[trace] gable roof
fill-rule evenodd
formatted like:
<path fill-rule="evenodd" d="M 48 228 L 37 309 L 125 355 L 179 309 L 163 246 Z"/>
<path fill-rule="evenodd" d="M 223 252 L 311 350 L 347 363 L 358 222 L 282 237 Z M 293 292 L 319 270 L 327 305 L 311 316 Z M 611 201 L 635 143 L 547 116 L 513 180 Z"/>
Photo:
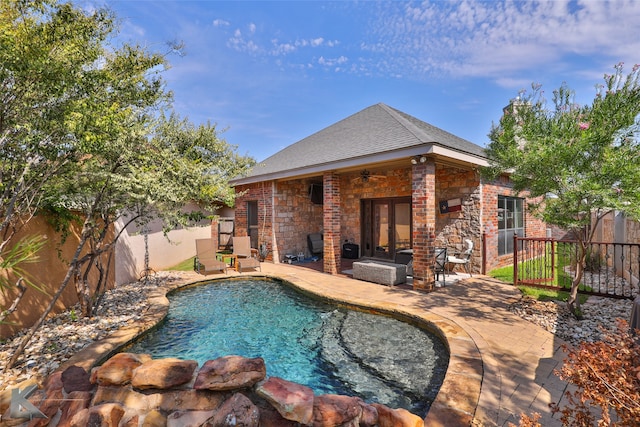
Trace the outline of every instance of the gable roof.
<path fill-rule="evenodd" d="M 486 158 L 483 148 L 382 103 L 378 103 L 348 117 L 313 134 L 287 147 L 256 165 L 246 178 L 233 179 L 232 183 L 239 184 L 291 177 L 380 161 L 391 160 L 421 154 L 438 153 L 445 156 L 458 153 L 472 163 L 485 164 Z"/>

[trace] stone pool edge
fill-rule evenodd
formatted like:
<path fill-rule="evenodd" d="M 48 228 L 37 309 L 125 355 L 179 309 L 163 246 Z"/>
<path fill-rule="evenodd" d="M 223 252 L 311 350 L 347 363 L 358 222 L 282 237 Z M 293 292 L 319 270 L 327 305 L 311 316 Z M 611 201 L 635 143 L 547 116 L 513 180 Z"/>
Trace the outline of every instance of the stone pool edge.
<path fill-rule="evenodd" d="M 471 425 L 479 400 L 483 374 L 483 364 L 481 354 L 471 336 L 455 322 L 442 316 L 420 309 L 386 301 L 376 301 L 359 298 L 354 295 L 336 295 L 295 276 L 284 277 L 256 272 L 235 276 L 202 278 L 186 277 L 181 281 L 168 283 L 151 291 L 148 297 L 149 307 L 145 313 L 143 321 L 120 329 L 75 354 L 60 366 L 57 370 L 62 371 L 70 366 L 77 365 L 88 371 L 99 365 L 144 334 L 158 326 L 166 316 L 169 308 L 168 294 L 178 289 L 213 281 L 246 278 L 265 278 L 287 282 L 297 289 L 311 296 L 332 302 L 359 308 L 370 309 L 419 324 L 440 336 L 448 348 L 450 356 L 448 368 L 442 385 L 424 420 L 429 427 L 460 425 Z"/>

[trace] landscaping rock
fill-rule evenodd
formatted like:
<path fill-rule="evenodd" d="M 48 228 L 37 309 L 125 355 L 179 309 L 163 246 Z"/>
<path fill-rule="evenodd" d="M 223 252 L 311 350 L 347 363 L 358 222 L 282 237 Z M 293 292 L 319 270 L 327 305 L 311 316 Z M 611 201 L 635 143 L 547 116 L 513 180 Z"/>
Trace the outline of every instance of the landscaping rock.
<path fill-rule="evenodd" d="M 199 371 L 194 385 L 194 389 L 223 390 L 230 390 L 251 387 L 266 378 L 266 367 L 263 358 L 248 358 L 230 355 L 205 362 Z"/>
<path fill-rule="evenodd" d="M 68 394 L 67 398 L 62 403 L 61 408 L 61 416 L 56 427 L 70 427 L 72 424 L 72 420 L 75 415 L 81 411 L 88 408 L 91 401 L 92 396 L 91 392 L 85 391 L 75 391 Z"/>
<path fill-rule="evenodd" d="M 229 426 L 256 427 L 260 427 L 260 414 L 258 409 L 247 397 L 240 393 L 236 393 L 229 399 L 224 402 L 216 411 L 215 415 L 204 424 L 203 427 L 224 427 Z"/>
<path fill-rule="evenodd" d="M 142 423 L 142 427 L 167 427 L 167 418 L 160 412 L 156 410 L 151 410 L 153 411 L 148 412 L 144 418 Z"/>
<path fill-rule="evenodd" d="M 170 414 L 167 418 L 167 427 L 200 427 L 215 415 L 215 411 L 177 411 Z"/>
<path fill-rule="evenodd" d="M 88 418 L 86 426 L 114 427 L 118 427 L 118 426 L 126 410 L 119 404 L 113 403 L 109 403 L 91 407 L 89 410 Z"/>
<path fill-rule="evenodd" d="M 313 419 L 313 409 L 314 395 L 313 390 L 308 387 L 298 384 L 276 377 L 271 377 L 256 387 L 256 393 L 263 398 L 270 402 L 282 416 L 286 419 L 298 422 L 305 425 L 309 425 Z"/>
<path fill-rule="evenodd" d="M 133 370 L 137 368 L 143 364 L 152 360 L 151 356 L 146 354 L 120 353 L 111 358 L 101 366 L 93 370 L 91 377 L 91 382 L 101 385 L 121 385 L 129 383 L 131 381 Z"/>
<path fill-rule="evenodd" d="M 349 426 L 359 427 L 360 423 L 360 419 L 362 415 L 362 400 L 356 397 L 345 396 L 329 394 L 319 396 L 315 397 L 313 407 L 313 427 L 320 427 Z"/>
<path fill-rule="evenodd" d="M 149 389 L 153 388 L 162 389 L 166 389 L 185 384 L 191 381 L 196 368 L 197 368 L 197 362 L 192 360 L 183 360 L 172 358 L 166 359 L 152 360 L 143 364 L 134 370 L 131 381 L 133 387 L 140 389 Z"/>
<path fill-rule="evenodd" d="M 380 404 L 375 403 L 370 406 L 375 407 L 378 412 L 378 427 L 424 427 L 424 423 L 423 419 L 402 408 L 398 409 L 392 409 Z"/>
<path fill-rule="evenodd" d="M 74 391 L 91 391 L 94 387 L 90 380 L 90 376 L 86 370 L 78 366 L 71 366 L 63 371 L 61 377 L 63 387 L 65 392 L 70 393 Z"/>

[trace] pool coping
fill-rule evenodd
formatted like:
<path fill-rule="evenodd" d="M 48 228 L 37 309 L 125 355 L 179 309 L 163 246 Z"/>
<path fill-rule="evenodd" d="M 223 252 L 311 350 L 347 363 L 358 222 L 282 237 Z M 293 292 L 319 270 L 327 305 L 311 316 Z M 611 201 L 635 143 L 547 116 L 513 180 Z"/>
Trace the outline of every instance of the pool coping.
<path fill-rule="evenodd" d="M 308 281 L 296 276 L 282 277 L 278 275 L 258 272 L 249 272 L 239 275 L 206 277 L 193 275 L 184 277 L 181 281 L 167 283 L 151 291 L 148 295 L 149 308 L 143 313 L 143 321 L 120 329 L 75 354 L 60 366 L 58 370 L 63 370 L 72 365 L 80 366 L 89 371 L 117 353 L 144 334 L 158 326 L 167 315 L 169 307 L 168 294 L 181 288 L 198 285 L 214 281 L 247 278 L 267 278 L 284 282 L 309 295 L 335 303 L 358 308 L 374 310 L 384 314 L 417 324 L 439 335 L 449 350 L 449 364 L 441 387 L 424 420 L 426 425 L 431 426 L 471 425 L 480 397 L 484 366 L 481 354 L 473 339 L 462 327 L 452 320 L 419 308 L 405 306 L 387 301 L 376 301 L 351 295 L 337 295 Z"/>

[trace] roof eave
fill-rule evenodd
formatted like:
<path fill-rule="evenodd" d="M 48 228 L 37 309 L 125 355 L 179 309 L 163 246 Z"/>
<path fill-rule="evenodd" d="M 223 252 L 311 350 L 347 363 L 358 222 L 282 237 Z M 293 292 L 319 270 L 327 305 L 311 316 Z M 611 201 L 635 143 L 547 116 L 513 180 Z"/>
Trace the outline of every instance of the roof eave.
<path fill-rule="evenodd" d="M 367 156 L 359 157 L 294 169 L 285 170 L 264 174 L 258 174 L 242 178 L 234 179 L 229 182 L 233 186 L 244 185 L 273 180 L 286 180 L 296 178 L 301 178 L 307 176 L 316 176 L 329 171 L 354 169 L 363 166 L 375 164 L 383 164 L 387 162 L 396 161 L 403 158 L 408 158 L 418 155 L 432 155 L 438 158 L 445 157 L 460 163 L 465 163 L 477 166 L 489 166 L 487 159 L 476 155 L 455 150 L 435 144 L 428 144 L 400 150 L 385 152 Z M 256 173 L 259 165 L 254 168 L 253 173 Z"/>

